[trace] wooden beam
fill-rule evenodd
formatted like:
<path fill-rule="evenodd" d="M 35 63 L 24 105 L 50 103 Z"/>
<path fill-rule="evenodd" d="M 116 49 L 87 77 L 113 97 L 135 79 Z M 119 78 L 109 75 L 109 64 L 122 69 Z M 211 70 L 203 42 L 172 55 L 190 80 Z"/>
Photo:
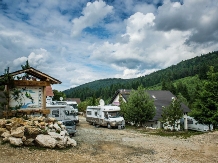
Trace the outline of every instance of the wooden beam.
<path fill-rule="evenodd" d="M 43 105 L 42 109 L 46 109 L 46 88 L 47 87 L 43 86 L 43 102 L 42 107 Z"/>
<path fill-rule="evenodd" d="M 50 82 L 48 81 L 38 81 L 24 80 L 14 80 L 14 85 L 17 86 L 49 86 L 50 84 Z"/>

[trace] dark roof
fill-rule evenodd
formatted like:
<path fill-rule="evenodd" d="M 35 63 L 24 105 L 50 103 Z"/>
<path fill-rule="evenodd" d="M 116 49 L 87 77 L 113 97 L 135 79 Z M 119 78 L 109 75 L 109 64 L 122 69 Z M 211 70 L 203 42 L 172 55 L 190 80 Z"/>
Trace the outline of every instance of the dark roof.
<path fill-rule="evenodd" d="M 44 73 L 41 73 L 43 72 L 37 70 L 32 67 L 31 67 L 29 68 L 28 68 L 24 70 L 19 70 L 14 72 L 8 73 L 13 76 L 24 73 L 26 73 L 35 77 L 43 81 L 47 81 L 46 80 L 50 81 L 51 84 L 61 84 L 62 82 L 57 79 L 54 78 Z M 5 75 L 1 75 L 0 78 L 1 78 Z"/>
<path fill-rule="evenodd" d="M 161 90 L 146 90 L 147 92 L 154 101 L 154 104 L 156 108 L 156 113 L 153 119 L 151 120 L 154 121 L 159 120 L 161 117 L 162 111 L 162 107 L 165 106 L 169 106 L 173 98 L 177 97 L 170 92 L 171 91 Z M 127 102 L 128 100 L 129 95 L 131 91 L 132 90 L 125 90 L 119 89 L 116 93 L 116 94 L 112 99 L 110 103 L 112 103 L 116 96 L 120 93 Z M 190 110 L 186 105 L 182 103 L 181 106 L 182 109 L 184 113 L 190 112 Z"/>

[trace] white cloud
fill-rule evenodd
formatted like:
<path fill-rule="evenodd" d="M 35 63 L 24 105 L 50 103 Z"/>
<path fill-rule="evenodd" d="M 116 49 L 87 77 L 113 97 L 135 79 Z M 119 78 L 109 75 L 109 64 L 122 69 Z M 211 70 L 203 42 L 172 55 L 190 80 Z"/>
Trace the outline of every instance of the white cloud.
<path fill-rule="evenodd" d="M 28 59 L 27 57 L 20 57 L 16 59 L 13 61 L 13 64 L 16 66 L 20 65 L 19 66 L 26 62 Z"/>
<path fill-rule="evenodd" d="M 83 10 L 82 12 L 83 16 L 81 16 L 72 20 L 73 25 L 71 35 L 74 36 L 78 36 L 84 28 L 88 27 L 92 27 L 92 26 L 97 24 L 103 19 L 110 13 L 112 13 L 112 11 L 113 7 L 108 5 L 104 2 L 101 0 L 100 1 L 96 1 L 92 3 L 90 2 L 88 2 L 86 6 Z"/>

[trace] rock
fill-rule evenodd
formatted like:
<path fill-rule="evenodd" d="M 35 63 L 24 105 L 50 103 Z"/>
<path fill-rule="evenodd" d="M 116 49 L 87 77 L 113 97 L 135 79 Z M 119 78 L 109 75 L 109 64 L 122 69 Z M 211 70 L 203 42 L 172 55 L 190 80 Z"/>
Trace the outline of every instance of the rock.
<path fill-rule="evenodd" d="M 38 121 L 34 121 L 34 125 L 37 126 L 38 126 L 39 122 Z"/>
<path fill-rule="evenodd" d="M 22 138 L 9 137 L 10 144 L 17 146 L 22 146 L 23 144 L 22 140 L 20 139 Z"/>
<path fill-rule="evenodd" d="M 61 129 L 57 123 L 55 123 L 54 126 L 55 129 L 61 131 Z"/>
<path fill-rule="evenodd" d="M 67 144 L 67 139 L 68 141 L 67 137 L 62 137 L 62 139 L 58 140 L 57 141 L 57 147 L 60 148 L 66 148 Z"/>
<path fill-rule="evenodd" d="M 54 125 L 53 124 L 52 122 L 51 125 L 50 123 L 48 127 L 51 129 L 52 129 Z"/>
<path fill-rule="evenodd" d="M 61 125 L 61 129 L 64 130 L 66 130 L 66 126 L 65 125 Z"/>
<path fill-rule="evenodd" d="M 61 131 L 60 134 L 60 136 L 66 136 L 66 132 L 65 131 Z"/>
<path fill-rule="evenodd" d="M 48 117 L 48 119 L 51 123 L 52 122 L 56 121 L 56 119 L 52 117 Z"/>
<path fill-rule="evenodd" d="M 75 147 L 77 144 L 77 143 L 73 138 L 72 140 L 69 136 L 65 137 L 67 138 L 67 146 L 71 146 Z"/>
<path fill-rule="evenodd" d="M 12 123 L 7 123 L 9 124 L 5 124 L 7 130 L 11 130 L 12 126 Z"/>
<path fill-rule="evenodd" d="M 40 122 L 40 126 L 45 126 L 45 122 Z"/>
<path fill-rule="evenodd" d="M 0 135 L 7 131 L 7 129 L 5 128 L 0 128 Z"/>
<path fill-rule="evenodd" d="M 4 128 L 6 123 L 6 120 L 4 119 L 0 119 L 0 128 Z"/>
<path fill-rule="evenodd" d="M 49 134 L 52 138 L 57 139 L 63 139 L 58 137 L 61 137 L 61 135 L 55 132 L 48 132 L 48 136 Z"/>
<path fill-rule="evenodd" d="M 32 138 L 28 138 L 30 139 L 26 139 L 23 143 L 25 144 L 23 145 L 32 146 L 35 144 L 33 143 L 34 139 Z"/>
<path fill-rule="evenodd" d="M 25 140 L 26 142 L 26 137 L 24 135 L 22 138 L 23 143 Z"/>
<path fill-rule="evenodd" d="M 24 122 L 23 118 L 17 118 L 15 117 L 11 119 L 12 121 L 18 124 L 23 124 Z"/>
<path fill-rule="evenodd" d="M 3 137 L 3 141 L 5 142 L 10 140 L 8 138 L 11 136 L 9 131 L 5 131 L 1 136 Z"/>
<path fill-rule="evenodd" d="M 38 135 L 40 133 L 40 129 L 36 127 L 28 126 L 26 126 L 26 130 L 29 135 Z"/>
<path fill-rule="evenodd" d="M 56 146 L 57 142 L 56 140 L 49 135 L 45 135 L 39 134 L 41 135 L 37 135 L 36 139 L 35 139 L 38 144 L 43 147 L 54 148 Z"/>
<path fill-rule="evenodd" d="M 24 135 L 24 129 L 26 128 L 23 127 L 19 127 L 15 129 L 12 128 L 11 131 L 11 136 L 18 138 L 22 138 Z"/>

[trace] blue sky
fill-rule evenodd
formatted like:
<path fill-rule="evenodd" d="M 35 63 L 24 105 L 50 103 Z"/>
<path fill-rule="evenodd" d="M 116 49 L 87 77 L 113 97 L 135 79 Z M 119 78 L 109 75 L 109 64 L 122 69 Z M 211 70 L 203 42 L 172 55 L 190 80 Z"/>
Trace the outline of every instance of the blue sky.
<path fill-rule="evenodd" d="M 122 78 L 126 79 L 139 77 L 175 64 L 183 60 L 189 59 L 199 55 L 218 50 L 218 1 L 214 0 L 125 0 L 91 0 L 70 0 L 66 1 L 60 0 L 0 0 L 0 73 L 3 74 L 5 68 L 10 67 L 11 71 L 19 70 L 24 63 L 28 60 L 31 66 L 63 82 L 59 85 L 53 85 L 52 88 L 61 91 L 86 83 L 96 80 L 110 78 Z"/>

